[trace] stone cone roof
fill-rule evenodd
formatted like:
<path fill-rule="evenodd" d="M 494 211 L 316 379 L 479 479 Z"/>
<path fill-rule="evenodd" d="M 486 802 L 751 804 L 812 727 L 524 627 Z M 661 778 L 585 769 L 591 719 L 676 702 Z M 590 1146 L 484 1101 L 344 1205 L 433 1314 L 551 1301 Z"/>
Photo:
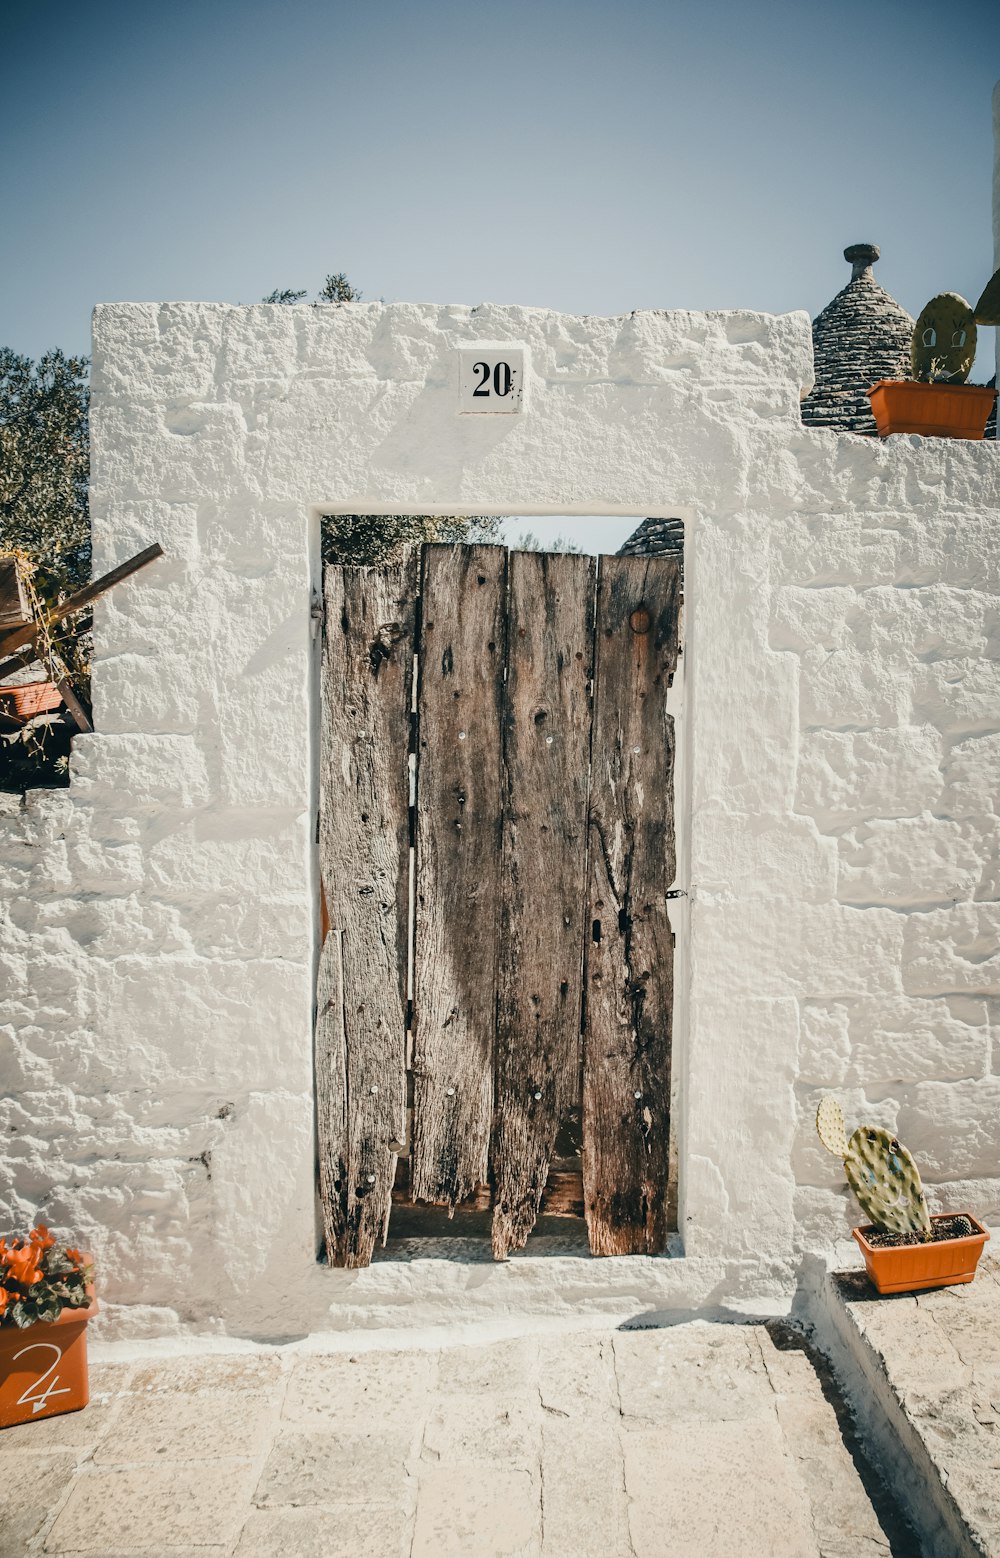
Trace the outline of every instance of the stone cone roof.
<path fill-rule="evenodd" d="M 646 518 L 619 548 L 618 555 L 669 555 L 679 557 L 681 566 L 681 580 L 683 584 L 684 524 L 680 518 Z"/>
<path fill-rule="evenodd" d="M 910 348 L 914 319 L 874 279 L 872 267 L 881 252 L 875 244 L 854 244 L 845 249 L 844 256 L 852 265 L 852 279 L 816 317 L 812 326 L 815 364 L 815 386 L 801 406 L 803 423 L 876 437 L 876 428 L 866 391 L 879 380 L 910 377 Z"/>

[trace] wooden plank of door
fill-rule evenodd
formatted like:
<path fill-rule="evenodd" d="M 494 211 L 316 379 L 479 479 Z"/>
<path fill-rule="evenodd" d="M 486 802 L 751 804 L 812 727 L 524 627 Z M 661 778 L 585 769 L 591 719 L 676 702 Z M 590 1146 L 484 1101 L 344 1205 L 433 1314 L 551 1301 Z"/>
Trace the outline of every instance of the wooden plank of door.
<path fill-rule="evenodd" d="M 501 716 L 505 654 L 506 550 L 499 546 L 424 547 L 418 682 L 417 790 L 413 1042 L 414 1099 L 411 1180 L 413 1198 L 452 1207 L 471 1197 L 486 1179 L 492 1109 L 501 836 Z"/>
<path fill-rule="evenodd" d="M 496 1260 L 524 1246 L 537 1217 L 559 1127 L 580 1100 L 582 966 L 586 881 L 587 802 L 596 561 L 584 556 L 511 553 L 508 595 L 508 664 L 504 718 L 504 830 L 495 1106 L 491 1155 L 493 1198 L 492 1245 Z"/>
<path fill-rule="evenodd" d="M 583 1163 L 585 1210 L 591 1247 L 594 1254 L 660 1253 L 667 1234 L 670 1077 L 673 988 L 673 941 L 666 897 L 675 875 L 674 794 L 675 723 L 666 710 L 667 693 L 677 664 L 680 574 L 675 558 L 602 557 L 598 583 L 589 839 L 589 933 L 586 943 L 583 1097 Z"/>
<path fill-rule="evenodd" d="M 322 683 L 320 861 L 327 932 L 320 955 L 315 1048 L 320 1184 L 328 1260 L 338 1266 L 357 1267 L 369 1264 L 377 1240 L 385 1241 L 398 1151 L 406 1126 L 406 987 L 409 849 L 409 746 L 418 571 L 416 556 L 402 565 L 377 569 L 327 567 L 325 579 L 325 632 Z"/>

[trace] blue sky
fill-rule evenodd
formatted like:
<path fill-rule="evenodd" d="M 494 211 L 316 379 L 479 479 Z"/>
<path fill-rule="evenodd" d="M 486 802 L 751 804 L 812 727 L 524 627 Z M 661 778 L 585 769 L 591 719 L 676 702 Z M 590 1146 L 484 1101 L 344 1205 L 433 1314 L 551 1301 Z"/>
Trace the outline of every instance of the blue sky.
<path fill-rule="evenodd" d="M 255 301 L 278 285 L 317 288 L 328 271 L 344 270 L 369 298 L 525 302 L 577 312 L 615 313 L 638 307 L 818 309 L 848 280 L 843 245 L 865 238 L 882 244 L 878 279 L 915 314 L 933 291 L 955 289 L 974 299 L 991 273 L 991 89 L 1000 72 L 1000 37 L 993 0 L 872 0 L 679 3 L 675 1 L 507 0 L 502 4 L 369 0 L 358 5 L 177 0 L 173 5 L 34 3 L 6 16 L 0 106 L 4 153 L 0 170 L 0 343 L 34 355 L 51 345 L 86 352 L 95 301 L 172 298 Z"/>

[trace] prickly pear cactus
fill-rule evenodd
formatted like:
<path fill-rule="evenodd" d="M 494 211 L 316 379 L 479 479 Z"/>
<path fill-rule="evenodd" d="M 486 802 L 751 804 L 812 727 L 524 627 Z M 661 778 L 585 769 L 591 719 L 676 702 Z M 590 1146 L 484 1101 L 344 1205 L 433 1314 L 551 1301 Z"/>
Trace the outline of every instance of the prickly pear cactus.
<path fill-rule="evenodd" d="M 940 293 L 927 303 L 916 321 L 912 338 L 911 357 L 913 378 L 920 381 L 961 383 L 967 379 L 976 354 L 977 331 L 974 312 L 966 300 L 956 293 Z"/>
<path fill-rule="evenodd" d="M 817 1110 L 816 1123 L 817 1132 L 824 1147 L 831 1153 L 843 1159 L 847 1157 L 848 1141 L 843 1112 L 837 1099 L 831 1095 L 826 1095 L 820 1102 Z"/>
<path fill-rule="evenodd" d="M 989 326 L 1000 325 L 1000 269 L 998 269 L 988 283 L 977 303 L 975 309 L 975 319 L 977 324 Z"/>
<path fill-rule="evenodd" d="M 918 1169 L 910 1153 L 889 1132 L 877 1127 L 862 1125 L 847 1139 L 842 1111 L 837 1100 L 829 1095 L 821 1100 L 817 1112 L 816 1126 L 821 1142 L 833 1155 L 842 1157 L 848 1181 L 862 1209 L 873 1223 L 891 1233 L 900 1234 L 918 1233 L 925 1238 L 930 1237 L 931 1225 Z"/>

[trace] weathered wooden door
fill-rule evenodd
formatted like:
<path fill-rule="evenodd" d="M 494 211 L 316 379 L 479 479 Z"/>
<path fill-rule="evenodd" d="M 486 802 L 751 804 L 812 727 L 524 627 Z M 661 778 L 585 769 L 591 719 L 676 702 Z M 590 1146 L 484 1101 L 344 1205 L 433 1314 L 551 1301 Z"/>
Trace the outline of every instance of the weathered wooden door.
<path fill-rule="evenodd" d="M 494 1257 L 524 1246 L 540 1212 L 583 1212 L 595 1254 L 658 1253 L 667 1241 L 673 945 L 667 898 L 675 876 L 674 725 L 666 705 L 679 654 L 680 573 L 677 559 L 512 552 L 493 546 L 427 546 L 403 565 L 378 569 L 327 567 L 325 582 L 320 850 L 326 933 L 320 959 L 316 1043 L 319 1168 L 328 1260 L 337 1265 L 364 1266 L 387 1233 L 394 1197 L 454 1210 L 491 1207 Z"/>

